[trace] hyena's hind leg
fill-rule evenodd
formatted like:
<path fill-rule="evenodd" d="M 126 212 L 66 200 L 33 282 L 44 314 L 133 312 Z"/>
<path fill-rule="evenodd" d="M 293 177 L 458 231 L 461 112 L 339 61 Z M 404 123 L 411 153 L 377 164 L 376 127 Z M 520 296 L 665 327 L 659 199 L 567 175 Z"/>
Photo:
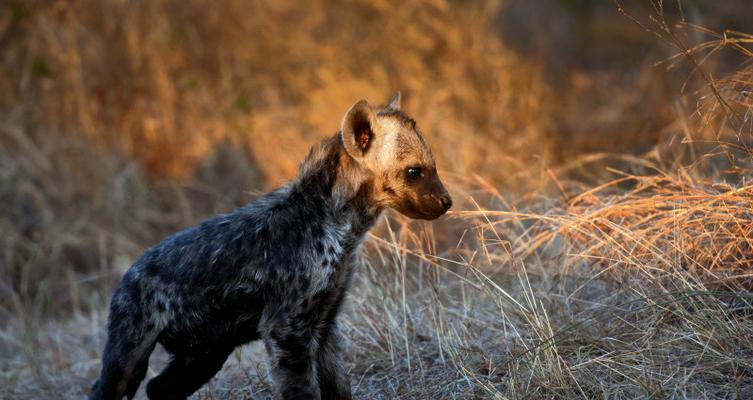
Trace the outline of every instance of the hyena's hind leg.
<path fill-rule="evenodd" d="M 219 371 L 233 350 L 235 346 L 224 346 L 219 348 L 208 349 L 202 354 L 189 356 L 185 355 L 175 355 L 166 368 L 156 377 L 150 380 L 147 386 L 147 394 L 150 399 L 185 399 L 207 382 Z"/>
<path fill-rule="evenodd" d="M 134 307 L 123 307 L 115 303 L 112 308 L 107 340 L 102 361 L 102 370 L 99 378 L 93 387 L 90 396 L 90 400 L 109 399 L 115 399 L 120 400 L 124 396 L 132 399 L 145 375 L 148 365 L 149 357 L 155 346 L 158 333 L 151 324 L 145 324 L 141 309 Z"/>

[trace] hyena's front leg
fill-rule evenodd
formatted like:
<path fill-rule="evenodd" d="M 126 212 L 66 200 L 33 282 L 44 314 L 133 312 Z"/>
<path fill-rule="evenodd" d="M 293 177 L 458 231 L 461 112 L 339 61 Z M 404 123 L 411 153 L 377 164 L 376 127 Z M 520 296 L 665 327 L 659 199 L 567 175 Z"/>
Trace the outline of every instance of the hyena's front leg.
<path fill-rule="evenodd" d="M 272 374 L 276 385 L 277 397 L 286 400 L 317 400 L 321 398 L 316 373 L 316 340 L 310 330 L 294 330 L 295 324 L 285 324 L 274 328 L 270 336 L 265 342 L 267 349 L 272 360 Z"/>
<path fill-rule="evenodd" d="M 317 371 L 320 387 L 322 400 L 348 400 L 352 398 L 349 378 L 345 370 L 341 354 L 340 344 L 342 340 L 338 329 L 336 323 L 333 323 L 331 327 L 323 334 L 321 340 L 317 353 Z"/>

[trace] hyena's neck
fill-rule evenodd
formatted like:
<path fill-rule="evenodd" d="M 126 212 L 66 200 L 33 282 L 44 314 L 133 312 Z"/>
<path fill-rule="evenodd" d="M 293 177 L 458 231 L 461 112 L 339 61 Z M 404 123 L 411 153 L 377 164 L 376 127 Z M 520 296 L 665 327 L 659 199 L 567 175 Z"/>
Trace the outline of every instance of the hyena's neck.
<path fill-rule="evenodd" d="M 382 212 L 382 208 L 375 206 L 373 199 L 373 176 L 346 153 L 338 133 L 313 147 L 301 166 L 299 178 L 290 186 L 291 193 L 297 193 L 315 201 L 332 214 L 334 218 L 351 225 L 355 234 L 365 234 Z"/>

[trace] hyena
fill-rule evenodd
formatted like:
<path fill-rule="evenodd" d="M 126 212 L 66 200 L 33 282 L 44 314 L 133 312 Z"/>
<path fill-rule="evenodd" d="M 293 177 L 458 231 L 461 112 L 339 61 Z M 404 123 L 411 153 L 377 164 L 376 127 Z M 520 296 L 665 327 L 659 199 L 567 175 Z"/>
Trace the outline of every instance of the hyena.
<path fill-rule="evenodd" d="M 399 109 L 400 96 L 398 92 L 385 107 L 372 107 L 365 99 L 354 104 L 345 115 L 338 133 L 311 149 L 296 180 L 232 212 L 217 216 L 171 236 L 150 249 L 125 273 L 111 300 L 107 338 L 100 377 L 93 387 L 90 399 L 132 399 L 145 376 L 151 351 L 159 342 L 173 357 L 163 371 L 147 383 L 146 392 L 151 399 L 187 398 L 215 375 L 236 346 L 262 339 L 272 361 L 271 372 L 279 399 L 351 399 L 350 383 L 340 358 L 337 316 L 353 276 L 356 255 L 365 235 L 383 210 L 391 208 L 412 218 L 435 220 L 451 207 L 451 198 L 439 178 L 432 153 L 413 120 Z"/>

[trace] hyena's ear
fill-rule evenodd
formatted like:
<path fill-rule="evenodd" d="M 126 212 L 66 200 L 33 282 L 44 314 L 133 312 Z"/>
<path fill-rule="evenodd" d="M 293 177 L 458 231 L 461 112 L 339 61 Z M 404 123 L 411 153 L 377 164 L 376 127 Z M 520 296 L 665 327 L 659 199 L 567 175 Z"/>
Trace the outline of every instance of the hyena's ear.
<path fill-rule="evenodd" d="M 390 100 L 388 104 L 388 108 L 396 110 L 400 110 L 401 100 L 401 92 L 397 91 Z"/>
<path fill-rule="evenodd" d="M 359 158 L 365 155 L 371 146 L 374 139 L 374 134 L 377 123 L 376 115 L 366 100 L 360 100 L 351 107 L 347 112 L 344 117 L 341 128 L 342 141 L 343 141 L 346 151 L 355 158 Z"/>

